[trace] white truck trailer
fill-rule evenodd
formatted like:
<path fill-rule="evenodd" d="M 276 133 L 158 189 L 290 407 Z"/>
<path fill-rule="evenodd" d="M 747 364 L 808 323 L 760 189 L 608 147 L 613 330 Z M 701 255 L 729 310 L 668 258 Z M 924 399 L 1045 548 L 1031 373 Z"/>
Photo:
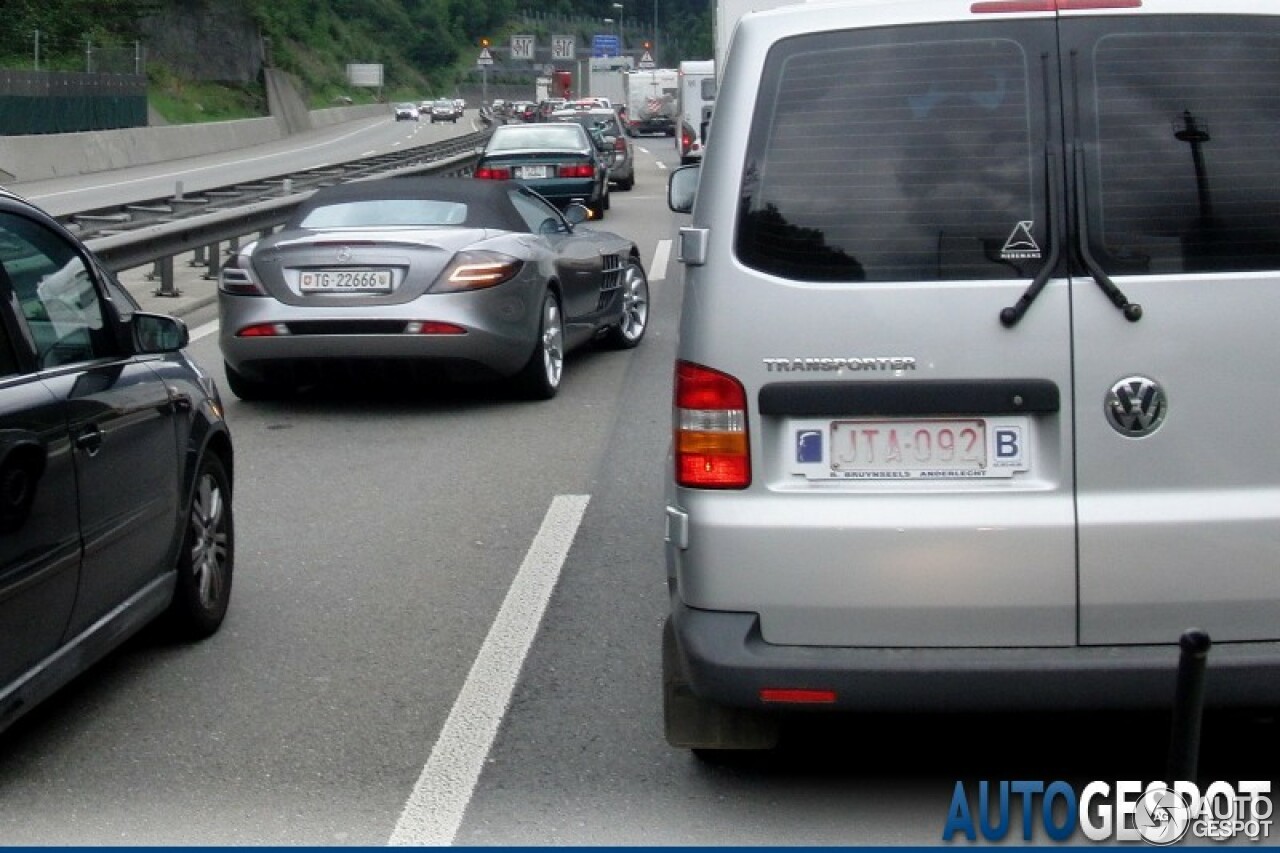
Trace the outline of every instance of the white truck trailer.
<path fill-rule="evenodd" d="M 625 77 L 632 67 L 632 57 L 594 57 L 590 61 L 586 94 L 591 97 L 607 98 L 615 109 L 625 102 Z"/>
<path fill-rule="evenodd" d="M 648 134 L 674 136 L 676 124 L 676 102 L 679 80 L 678 69 L 642 69 L 628 72 L 625 78 L 625 98 L 623 102 L 626 112 L 627 131 L 633 136 Z"/>
<path fill-rule="evenodd" d="M 700 161 L 714 104 L 716 89 L 715 64 L 713 60 L 688 60 L 680 62 L 677 100 L 678 110 L 676 141 L 676 148 L 682 164 Z"/>

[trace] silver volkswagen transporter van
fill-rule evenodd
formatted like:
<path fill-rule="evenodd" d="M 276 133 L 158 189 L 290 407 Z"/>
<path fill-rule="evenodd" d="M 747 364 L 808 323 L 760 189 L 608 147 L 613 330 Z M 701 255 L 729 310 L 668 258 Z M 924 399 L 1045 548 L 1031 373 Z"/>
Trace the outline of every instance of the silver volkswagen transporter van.
<path fill-rule="evenodd" d="M 1182 633 L 1196 627 L 1211 637 L 1205 694 L 1209 706 L 1280 707 L 1280 21 L 1275 0 L 857 0 L 802 4 L 743 17 L 732 40 L 703 163 L 672 173 L 669 206 L 693 214 L 679 236 L 686 286 L 674 387 L 674 441 L 665 521 L 671 611 L 663 641 L 667 740 L 694 749 L 769 747 L 779 712 L 812 709 L 920 711 L 1170 707 Z"/>

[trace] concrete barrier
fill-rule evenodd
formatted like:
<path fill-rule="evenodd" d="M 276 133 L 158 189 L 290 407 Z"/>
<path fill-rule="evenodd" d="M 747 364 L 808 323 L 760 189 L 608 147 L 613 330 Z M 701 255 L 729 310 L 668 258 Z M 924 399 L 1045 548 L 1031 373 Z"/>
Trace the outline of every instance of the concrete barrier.
<path fill-rule="evenodd" d="M 205 155 L 277 141 L 287 136 L 283 122 L 274 116 L 244 120 L 63 134 L 23 136 L 0 136 L 0 182 L 13 183 L 48 179 L 144 165 L 185 157 Z M 309 111 L 311 128 L 321 128 L 345 122 L 390 113 L 390 105 L 376 104 Z"/>

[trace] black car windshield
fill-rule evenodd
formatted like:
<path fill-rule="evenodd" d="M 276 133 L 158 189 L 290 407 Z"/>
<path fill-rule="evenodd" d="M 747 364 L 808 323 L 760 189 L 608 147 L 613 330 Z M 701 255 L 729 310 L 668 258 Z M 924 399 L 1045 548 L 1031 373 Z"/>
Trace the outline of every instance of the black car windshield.
<path fill-rule="evenodd" d="M 299 226 L 306 228 L 322 228 L 376 226 L 443 226 L 464 224 L 467 214 L 466 203 L 423 199 L 370 199 L 340 203 L 320 207 L 307 214 Z"/>

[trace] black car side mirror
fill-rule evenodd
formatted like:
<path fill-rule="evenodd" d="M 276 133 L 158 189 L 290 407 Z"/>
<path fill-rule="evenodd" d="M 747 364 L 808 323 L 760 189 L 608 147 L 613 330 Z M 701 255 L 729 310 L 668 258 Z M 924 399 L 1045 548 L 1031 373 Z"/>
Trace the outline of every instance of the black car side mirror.
<path fill-rule="evenodd" d="M 136 353 L 142 354 L 159 354 L 178 351 L 187 346 L 189 342 L 189 330 L 184 322 L 171 316 L 141 312 L 134 313 L 129 323 L 132 327 Z"/>

